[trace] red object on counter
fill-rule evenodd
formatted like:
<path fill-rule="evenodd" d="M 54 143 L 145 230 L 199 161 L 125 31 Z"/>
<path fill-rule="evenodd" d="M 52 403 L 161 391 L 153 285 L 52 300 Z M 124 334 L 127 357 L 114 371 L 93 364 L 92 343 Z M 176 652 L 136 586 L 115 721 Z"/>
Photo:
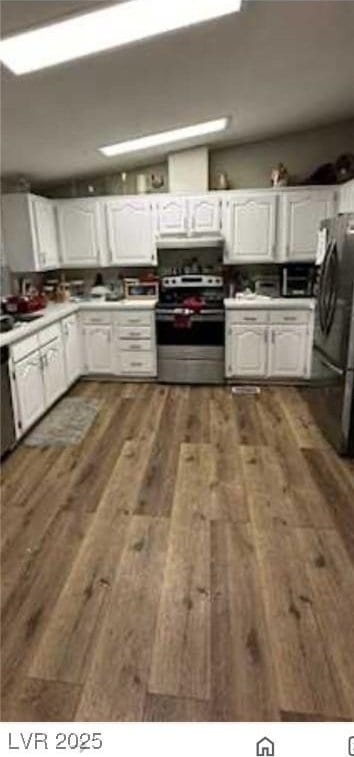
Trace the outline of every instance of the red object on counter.
<path fill-rule="evenodd" d="M 10 295 L 3 301 L 2 305 L 5 312 L 9 314 L 20 313 L 28 313 L 37 311 L 46 307 L 46 298 L 44 294 L 36 294 L 34 295 Z"/>

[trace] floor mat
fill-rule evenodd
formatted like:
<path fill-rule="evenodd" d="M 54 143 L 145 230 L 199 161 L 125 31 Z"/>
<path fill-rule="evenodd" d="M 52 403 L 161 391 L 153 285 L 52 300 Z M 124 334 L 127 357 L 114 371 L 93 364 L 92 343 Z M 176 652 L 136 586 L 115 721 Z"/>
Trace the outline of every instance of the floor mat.
<path fill-rule="evenodd" d="M 83 439 L 91 426 L 97 414 L 99 406 L 98 402 L 94 400 L 88 400 L 77 397 L 73 398 L 65 398 L 58 403 L 38 424 L 31 433 L 29 433 L 24 442 L 28 446 L 47 446 L 64 447 L 79 444 Z"/>

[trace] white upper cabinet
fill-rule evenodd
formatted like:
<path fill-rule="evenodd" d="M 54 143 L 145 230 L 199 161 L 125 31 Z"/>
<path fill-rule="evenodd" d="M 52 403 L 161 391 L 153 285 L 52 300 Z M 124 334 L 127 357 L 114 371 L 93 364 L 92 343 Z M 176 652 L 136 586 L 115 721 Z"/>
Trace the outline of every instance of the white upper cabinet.
<path fill-rule="evenodd" d="M 102 243 L 100 205 L 98 201 L 89 198 L 77 200 L 61 200 L 57 202 L 57 207 L 60 247 L 62 266 L 67 267 L 97 266 L 101 264 L 102 254 Z"/>
<path fill-rule="evenodd" d="M 109 200 L 105 203 L 108 243 L 108 255 L 110 263 L 120 265 L 157 265 L 157 259 L 156 246 L 154 237 L 152 205 L 150 201 L 144 198 L 133 197 L 122 199 Z"/>
<path fill-rule="evenodd" d="M 232 376 L 250 376 L 261 377 L 266 375 L 267 367 L 267 341 L 268 331 L 267 326 L 258 325 L 252 326 L 234 325 L 230 327 L 230 333 L 228 337 L 228 343 L 229 363 L 227 367 L 227 375 Z"/>
<path fill-rule="evenodd" d="M 59 263 L 57 232 L 54 205 L 50 200 L 32 194 L 12 194 L 3 196 L 2 203 L 3 235 L 4 254 L 10 268 L 13 272 L 21 272 L 47 270 L 57 268 Z"/>
<path fill-rule="evenodd" d="M 30 202 L 36 238 L 36 246 L 40 269 L 58 267 L 59 260 L 58 247 L 58 242 L 54 207 L 51 201 L 44 198 L 36 197 L 31 197 Z"/>
<path fill-rule="evenodd" d="M 275 254 L 276 240 L 277 195 L 270 193 L 248 193 L 238 193 L 226 199 L 224 218 L 225 248 L 224 258 L 226 263 L 251 262 L 268 262 L 273 260 Z"/>
<path fill-rule="evenodd" d="M 166 194 L 166 197 L 158 199 L 156 206 L 156 231 L 159 236 L 176 236 L 188 233 L 188 209 L 186 197 L 172 197 Z"/>
<path fill-rule="evenodd" d="M 279 257 L 283 259 L 312 261 L 316 258 L 317 234 L 321 220 L 332 217 L 335 211 L 335 189 L 327 188 L 320 189 L 312 188 L 282 192 L 280 203 L 280 224 L 279 247 Z"/>
<path fill-rule="evenodd" d="M 354 212 L 354 179 L 353 179 L 338 187 L 338 204 L 337 213 L 345 213 Z"/>
<path fill-rule="evenodd" d="M 204 234 L 219 234 L 221 230 L 221 199 L 215 196 L 209 197 L 206 195 L 198 197 L 194 197 L 188 200 L 188 225 L 189 233 L 193 235 Z"/>

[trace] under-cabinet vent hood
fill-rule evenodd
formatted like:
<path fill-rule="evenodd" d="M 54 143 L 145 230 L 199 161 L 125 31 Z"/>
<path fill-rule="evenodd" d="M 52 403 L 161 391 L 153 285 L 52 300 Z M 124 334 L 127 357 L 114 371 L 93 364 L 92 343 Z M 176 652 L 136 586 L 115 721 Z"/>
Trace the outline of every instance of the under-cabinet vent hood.
<path fill-rule="evenodd" d="M 224 238 L 222 235 L 208 236 L 190 236 L 184 235 L 186 236 L 171 237 L 163 237 L 157 238 L 156 244 L 158 249 L 186 249 L 209 248 L 221 248 L 224 244 Z"/>

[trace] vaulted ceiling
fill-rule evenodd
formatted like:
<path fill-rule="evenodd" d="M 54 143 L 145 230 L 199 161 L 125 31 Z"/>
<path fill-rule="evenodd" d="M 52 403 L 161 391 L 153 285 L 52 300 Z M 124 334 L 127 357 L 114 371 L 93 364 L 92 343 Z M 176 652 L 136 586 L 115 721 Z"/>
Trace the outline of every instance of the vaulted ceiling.
<path fill-rule="evenodd" d="M 98 146 L 226 115 L 232 118 L 228 131 L 209 141 L 210 145 L 250 141 L 341 120 L 354 115 L 354 3 L 340 0 L 300 2 L 296 0 L 244 0 L 241 13 L 101 54 L 19 77 L 2 67 L 2 173 L 6 175 L 21 174 L 33 180 L 53 180 L 137 165 L 165 157 L 162 148 L 144 154 L 108 159 L 97 152 Z M 2 36 L 111 3 L 58 0 L 51 2 L 2 0 Z"/>

